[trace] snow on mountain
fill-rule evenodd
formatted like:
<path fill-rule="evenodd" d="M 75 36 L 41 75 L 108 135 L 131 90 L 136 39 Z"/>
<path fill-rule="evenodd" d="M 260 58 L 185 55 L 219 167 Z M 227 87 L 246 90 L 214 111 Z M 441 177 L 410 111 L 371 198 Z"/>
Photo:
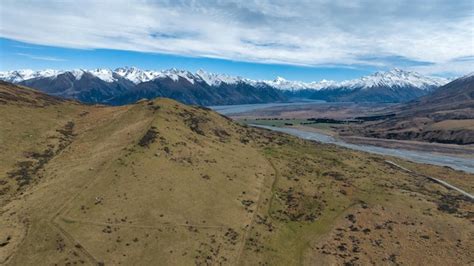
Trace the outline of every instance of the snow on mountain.
<path fill-rule="evenodd" d="M 82 75 L 87 71 L 85 71 L 81 69 L 76 69 L 69 71 L 75 78 L 76 80 L 80 80 L 82 77 Z"/>
<path fill-rule="evenodd" d="M 469 73 L 459 78 L 460 79 L 468 79 L 474 77 L 474 72 L 470 72 L 472 73 Z"/>
<path fill-rule="evenodd" d="M 267 85 L 283 90 L 292 90 L 305 89 L 307 84 L 302 82 L 295 81 L 291 81 L 287 80 L 282 77 L 278 77 L 274 80 L 264 81 Z"/>
<path fill-rule="evenodd" d="M 395 68 L 393 70 L 385 72 L 377 72 L 374 74 L 357 79 L 346 81 L 341 82 L 337 84 L 337 87 L 342 87 L 347 88 L 354 89 L 358 88 L 365 89 L 376 87 L 388 87 L 392 88 L 401 87 L 414 87 L 425 90 L 428 90 L 434 87 L 438 87 L 443 85 L 449 82 L 449 80 L 444 78 L 432 77 L 423 76 L 415 72 L 410 72 Z"/>
<path fill-rule="evenodd" d="M 309 83 L 298 81 L 290 81 L 285 79 L 281 77 L 277 77 L 275 80 L 269 81 L 262 81 L 266 84 L 272 87 L 283 90 L 296 91 L 296 90 L 309 89 L 317 90 L 329 88 L 337 85 L 336 81 L 327 80 L 323 80 L 318 82 L 307 82 Z"/>
<path fill-rule="evenodd" d="M 106 82 L 115 82 L 119 76 L 136 84 L 157 79 L 169 78 L 176 82 L 181 78 L 186 80 L 192 84 L 196 82 L 204 82 L 211 86 L 219 86 L 222 84 L 234 84 L 241 82 L 254 86 L 268 85 L 268 86 L 282 90 L 294 91 L 306 89 L 313 90 L 342 89 L 354 90 L 355 89 L 367 89 L 375 87 L 387 87 L 391 88 L 404 87 L 413 87 L 426 90 L 446 84 L 450 80 L 442 78 L 424 76 L 414 72 L 410 72 L 398 69 L 394 69 L 386 72 L 379 72 L 356 79 L 338 82 L 330 80 L 323 80 L 315 82 L 290 81 L 278 76 L 275 80 L 251 80 L 236 76 L 231 76 L 222 74 L 209 73 L 199 69 L 195 74 L 188 71 L 175 69 L 175 68 L 159 71 L 143 70 L 133 67 L 124 67 L 113 70 L 107 69 L 84 70 L 80 69 L 70 71 L 50 70 L 35 71 L 33 70 L 24 70 L 0 72 L 0 79 L 15 83 L 36 78 L 53 78 L 60 74 L 67 72 L 71 73 L 77 80 L 81 79 L 84 73 L 88 73 Z"/>
<path fill-rule="evenodd" d="M 218 86 L 222 84 L 222 83 L 229 84 L 236 84 L 236 83 L 244 81 L 244 79 L 240 77 L 226 75 L 224 74 L 220 74 L 210 73 L 201 69 L 196 72 L 196 76 L 200 77 L 206 83 L 211 86 Z"/>
<path fill-rule="evenodd" d="M 234 84 L 238 82 L 245 82 L 253 84 L 257 82 L 240 77 L 228 76 L 230 75 L 209 73 L 202 70 L 198 71 L 194 74 L 188 71 L 175 69 L 175 68 L 160 71 L 142 70 L 135 67 L 122 67 L 114 70 L 106 69 L 99 69 L 89 70 L 77 69 L 69 71 L 49 70 L 40 71 L 28 70 L 24 70 L 0 72 L 0 79 L 11 82 L 16 83 L 31 79 L 38 78 L 54 77 L 60 74 L 68 72 L 72 74 L 77 80 L 81 79 L 84 73 L 88 73 L 106 82 L 115 82 L 119 76 L 136 84 L 149 81 L 156 79 L 160 79 L 169 78 L 176 82 L 181 78 L 184 79 L 193 84 L 197 81 L 204 82 L 211 86 L 218 86 L 223 83 L 230 84 Z"/>
<path fill-rule="evenodd" d="M 0 72 L 0 80 L 4 80 L 9 82 L 16 83 L 26 80 L 41 77 L 47 77 L 49 78 L 54 77 L 63 72 L 61 71 L 48 69 L 46 70 L 36 71 L 29 69 L 22 69 L 24 70 L 20 70 L 10 71 Z"/>
<path fill-rule="evenodd" d="M 179 70 L 175 68 L 171 68 L 173 69 L 162 70 L 164 71 L 159 72 L 157 78 L 169 78 L 176 82 L 181 78 L 185 79 L 192 84 L 194 84 L 196 80 L 196 78 L 191 72 L 184 70 Z"/>
<path fill-rule="evenodd" d="M 48 70 L 42 70 L 36 71 L 27 69 L 25 70 L 10 71 L 0 72 L 0 80 L 3 80 L 15 83 L 38 78 L 54 78 L 59 75 L 67 72 L 73 75 L 77 81 L 81 79 L 84 73 L 89 73 L 98 78 L 107 82 L 112 82 L 117 80 L 113 76 L 113 71 L 106 69 L 101 69 L 89 70 L 75 69 L 70 71 L 56 70 L 46 69 Z"/>
<path fill-rule="evenodd" d="M 333 89 L 367 89 L 375 87 L 388 87 L 392 88 L 403 87 L 414 87 L 426 90 L 428 90 L 432 88 L 441 86 L 449 82 L 450 80 L 444 78 L 423 76 L 415 72 L 409 72 L 395 68 L 393 70 L 385 72 L 377 72 L 374 74 L 356 79 L 338 82 L 330 80 L 324 80 L 317 82 L 311 82 L 307 83 L 298 81 L 289 81 L 279 77 L 272 81 L 265 81 L 266 84 L 279 89 L 292 91 L 306 89 L 316 90 Z"/>
<path fill-rule="evenodd" d="M 109 69 L 96 69 L 87 71 L 89 73 L 106 82 L 113 82 L 117 80 L 117 79 L 113 77 L 113 73 L 115 73 Z"/>
<path fill-rule="evenodd" d="M 160 72 L 156 71 L 144 70 L 139 69 L 135 67 L 124 67 L 122 68 L 118 68 L 114 70 L 115 73 L 120 76 L 131 81 L 136 84 L 149 81 L 154 79 L 160 76 Z"/>

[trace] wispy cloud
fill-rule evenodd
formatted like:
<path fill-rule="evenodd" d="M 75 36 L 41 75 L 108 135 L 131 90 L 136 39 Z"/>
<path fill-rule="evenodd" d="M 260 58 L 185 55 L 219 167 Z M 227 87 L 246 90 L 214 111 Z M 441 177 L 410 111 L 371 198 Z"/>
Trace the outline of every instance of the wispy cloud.
<path fill-rule="evenodd" d="M 1 10 L 0 36 L 29 43 L 87 49 L 104 48 L 220 58 L 242 61 L 304 65 L 370 65 L 378 67 L 404 66 L 417 67 L 417 62 L 427 71 L 450 66 L 455 59 L 474 56 L 474 2 L 470 0 L 401 0 L 397 1 L 387 0 L 300 0 L 290 1 L 284 0 L 262 1 L 218 0 L 196 1 L 174 0 L 137 1 L 114 0 L 95 1 L 51 0 L 33 2 L 24 0 L 3 0 Z M 472 71 L 472 64 L 461 63 L 455 68 L 459 73 Z"/>
<path fill-rule="evenodd" d="M 55 57 L 43 56 L 34 55 L 25 53 L 16 53 L 16 55 L 27 57 L 36 60 L 53 61 L 67 61 L 64 59 Z"/>
<path fill-rule="evenodd" d="M 408 67 L 409 71 L 410 70 L 416 71 L 423 74 L 438 74 L 436 75 L 455 77 L 461 75 L 471 73 L 474 69 L 474 58 L 463 57 L 462 59 L 458 58 L 444 62 L 435 64 L 425 65 L 416 65 Z"/>
<path fill-rule="evenodd" d="M 14 45 L 12 46 L 18 48 L 23 49 L 36 50 L 41 49 L 41 48 L 37 46 L 23 45 Z"/>

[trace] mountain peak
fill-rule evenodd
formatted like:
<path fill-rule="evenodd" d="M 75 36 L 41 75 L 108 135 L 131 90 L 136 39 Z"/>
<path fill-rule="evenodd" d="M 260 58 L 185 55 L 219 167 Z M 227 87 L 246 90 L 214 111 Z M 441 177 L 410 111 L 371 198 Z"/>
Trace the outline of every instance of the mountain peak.
<path fill-rule="evenodd" d="M 411 72 L 404 70 L 403 70 L 399 68 L 394 68 L 388 72 L 395 73 L 411 73 Z"/>
<path fill-rule="evenodd" d="M 48 69 L 37 71 L 30 69 L 20 69 L 22 70 L 18 70 L 10 71 L 0 72 L 0 80 L 2 80 L 14 83 L 18 83 L 25 80 L 32 79 L 40 77 L 51 78 L 56 76 L 65 71 Z"/>
<path fill-rule="evenodd" d="M 277 82 L 285 82 L 288 81 L 284 78 L 279 76 L 278 75 L 274 81 Z"/>
<path fill-rule="evenodd" d="M 442 78 L 434 77 L 424 76 L 416 72 L 412 72 L 404 70 L 397 68 L 391 69 L 393 70 L 382 72 L 377 72 L 371 75 L 365 76 L 358 79 L 342 82 L 341 85 L 351 88 L 358 88 L 367 89 L 375 87 L 388 87 L 393 89 L 405 87 L 412 87 L 427 90 L 444 85 L 450 80 Z"/>
<path fill-rule="evenodd" d="M 142 71 L 138 68 L 133 66 L 123 66 L 125 67 L 120 67 L 115 69 L 114 72 L 133 72 Z"/>
<path fill-rule="evenodd" d="M 201 69 L 196 72 L 196 75 L 209 85 L 212 86 L 219 86 L 224 83 L 227 84 L 234 84 L 244 80 L 243 78 L 236 76 L 232 76 L 224 74 L 209 73 Z M 249 82 L 253 81 L 247 80 L 245 81 Z"/>

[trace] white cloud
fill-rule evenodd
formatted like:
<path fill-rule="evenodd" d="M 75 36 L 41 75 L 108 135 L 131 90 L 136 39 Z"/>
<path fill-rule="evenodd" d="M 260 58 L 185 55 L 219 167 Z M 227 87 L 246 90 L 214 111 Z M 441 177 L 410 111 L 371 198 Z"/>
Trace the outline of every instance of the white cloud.
<path fill-rule="evenodd" d="M 106 48 L 221 58 L 243 61 L 308 65 L 333 64 L 365 64 L 383 67 L 388 64 L 384 61 L 364 60 L 368 57 L 398 57 L 413 61 L 430 62 L 432 67 L 422 66 L 423 71 L 439 71 L 442 66 L 449 67 L 454 59 L 474 55 L 474 9 L 472 0 L 447 1 L 409 0 L 392 1 L 386 0 L 363 1 L 323 0 L 307 0 L 241 1 L 235 0 L 181 1 L 177 0 L 147 1 L 41 1 L 3 0 L 0 12 L 0 36 L 30 43 L 86 49 Z M 456 64 L 456 71 L 460 73 L 473 71 L 472 60 L 467 63 Z"/>

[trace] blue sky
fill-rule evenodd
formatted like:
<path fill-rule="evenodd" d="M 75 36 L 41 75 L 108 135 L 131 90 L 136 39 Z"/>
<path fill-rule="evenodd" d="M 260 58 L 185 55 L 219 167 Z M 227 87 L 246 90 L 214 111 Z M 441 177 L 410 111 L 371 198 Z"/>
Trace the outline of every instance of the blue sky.
<path fill-rule="evenodd" d="M 187 1 L 148 0 L 54 1 L 3 0 L 0 10 L 0 70 L 33 69 L 114 68 L 124 66 L 134 66 L 147 69 L 179 68 L 194 71 L 201 68 L 211 72 L 224 73 L 256 79 L 272 79 L 279 76 L 294 80 L 310 81 L 324 79 L 340 80 L 354 78 L 381 70 L 386 70 L 397 67 L 429 75 L 448 76 L 458 76 L 474 71 L 474 2 L 470 0 L 449 1 L 445 0 L 355 0 L 351 1 L 335 0 L 287 0 L 257 1 L 217 0 Z"/>
<path fill-rule="evenodd" d="M 28 68 L 36 70 L 47 69 L 70 69 L 81 68 L 85 69 L 104 68 L 114 68 L 126 66 L 133 66 L 145 69 L 154 69 L 158 70 L 171 68 L 186 69 L 194 72 L 201 69 L 211 72 L 242 76 L 247 78 L 258 79 L 273 79 L 279 75 L 289 79 L 307 81 L 326 79 L 343 80 L 349 78 L 355 78 L 372 73 L 376 69 L 368 67 L 355 68 L 350 66 L 314 67 L 283 64 L 264 64 L 198 57 L 193 57 L 165 54 L 106 49 L 81 49 L 63 48 L 31 44 L 0 38 L 0 67 L 2 71 Z"/>

